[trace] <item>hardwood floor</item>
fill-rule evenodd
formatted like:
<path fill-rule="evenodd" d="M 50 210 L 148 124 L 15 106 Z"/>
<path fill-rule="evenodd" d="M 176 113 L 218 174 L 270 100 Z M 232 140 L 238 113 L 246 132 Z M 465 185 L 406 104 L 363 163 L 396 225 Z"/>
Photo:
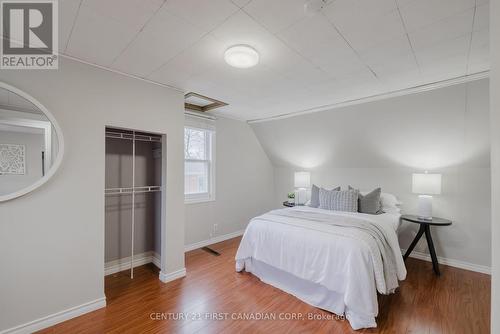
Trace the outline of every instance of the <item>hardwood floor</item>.
<path fill-rule="evenodd" d="M 457 334 L 489 333 L 490 313 L 490 276 L 441 265 L 442 274 L 439 278 L 433 274 L 431 263 L 409 258 L 407 262 L 408 276 L 396 294 L 388 296 L 379 296 L 378 328 L 353 331 L 347 321 L 323 318 L 333 317 L 330 313 L 311 307 L 292 296 L 262 282 L 249 273 L 236 273 L 234 269 L 234 256 L 241 238 L 236 238 L 211 246 L 223 255 L 217 257 L 202 250 L 195 250 L 186 254 L 187 277 L 165 284 L 158 281 L 158 270 L 151 264 L 137 268 L 133 281 L 128 276 L 128 271 L 105 277 L 105 287 L 107 299 L 107 307 L 43 330 L 41 333 L 280 333 L 449 333 Z M 235 313 L 257 316 L 275 316 L 277 320 L 259 320 L 231 319 Z M 205 319 L 205 313 L 229 313 L 227 320 Z M 318 320 L 298 319 L 288 321 L 279 319 L 280 316 L 316 316 Z M 200 319 L 192 319 L 199 314 L 203 315 Z"/>

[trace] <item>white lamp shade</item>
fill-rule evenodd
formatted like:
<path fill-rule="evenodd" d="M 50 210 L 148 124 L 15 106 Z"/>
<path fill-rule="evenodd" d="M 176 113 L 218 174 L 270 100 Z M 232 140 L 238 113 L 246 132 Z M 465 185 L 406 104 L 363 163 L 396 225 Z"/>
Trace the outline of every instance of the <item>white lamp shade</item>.
<path fill-rule="evenodd" d="M 308 172 L 295 172 L 294 179 L 294 187 L 297 188 L 306 188 L 310 187 L 310 173 Z"/>
<path fill-rule="evenodd" d="M 432 195 L 441 193 L 441 174 L 414 173 L 412 176 L 412 192 L 418 194 Z"/>

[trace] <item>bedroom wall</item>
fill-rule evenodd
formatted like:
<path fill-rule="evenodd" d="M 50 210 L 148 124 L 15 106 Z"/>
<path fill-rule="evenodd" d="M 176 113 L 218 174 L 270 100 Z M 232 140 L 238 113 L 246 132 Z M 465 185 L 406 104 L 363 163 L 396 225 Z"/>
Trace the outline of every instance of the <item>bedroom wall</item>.
<path fill-rule="evenodd" d="M 185 204 L 185 220 L 186 228 L 185 241 L 188 246 L 208 239 L 244 230 L 250 218 L 268 211 L 273 205 L 274 196 L 273 179 L 273 167 L 270 161 L 249 125 L 244 122 L 219 117 L 216 121 L 216 197 L 215 201 L 200 203 Z M 214 222 L 218 224 L 217 232 L 213 230 Z"/>
<path fill-rule="evenodd" d="M 183 93 L 62 58 L 58 70 L 30 71 L 0 70 L 0 80 L 21 89 L 40 101 L 56 118 L 63 131 L 65 143 L 65 152 L 61 167 L 50 181 L 37 190 L 20 198 L 0 204 L 0 265 L 2 272 L 0 276 L 0 331 L 88 303 L 87 310 L 102 304 L 104 293 L 104 241 L 105 125 L 138 129 L 167 134 L 166 243 L 164 250 L 164 274 L 174 273 L 184 267 L 184 208 L 183 185 Z"/>
<path fill-rule="evenodd" d="M 3 175 L 0 174 L 0 183 L 1 187 L 0 191 L 0 195 L 9 194 L 32 184 L 42 177 L 42 151 L 44 151 L 45 143 L 45 137 L 41 130 L 39 134 L 35 133 L 30 133 L 7 131 L 0 130 L 0 143 L 14 144 L 19 145 L 25 145 L 25 174 L 21 175 L 11 175 L 7 174 Z"/>
<path fill-rule="evenodd" d="M 500 38 L 500 0 L 491 1 L 490 20 L 490 44 L 491 52 L 490 56 L 491 66 L 491 71 L 490 75 L 491 81 L 490 89 L 491 105 L 490 112 L 491 118 L 490 122 L 491 128 L 491 158 L 492 180 L 492 243 L 493 247 L 492 251 L 492 294 L 491 333 L 500 333 Z"/>
<path fill-rule="evenodd" d="M 380 185 L 386 192 L 394 193 L 404 202 L 403 209 L 404 213 L 416 213 L 417 195 L 411 193 L 411 173 L 426 170 L 443 173 L 442 195 L 434 196 L 434 215 L 454 220 L 453 226 L 433 229 L 438 255 L 481 270 L 489 270 L 491 263 L 489 124 L 488 79 L 476 81 L 425 92 L 278 120 L 251 124 L 254 130 L 275 167 L 275 206 L 279 207 L 293 187 L 293 171 L 310 170 L 312 182 L 327 187 L 352 185 L 368 191 Z M 406 223 L 401 227 L 400 240 L 402 249 L 407 247 L 416 233 L 418 226 Z M 424 239 L 416 250 L 428 252 Z"/>

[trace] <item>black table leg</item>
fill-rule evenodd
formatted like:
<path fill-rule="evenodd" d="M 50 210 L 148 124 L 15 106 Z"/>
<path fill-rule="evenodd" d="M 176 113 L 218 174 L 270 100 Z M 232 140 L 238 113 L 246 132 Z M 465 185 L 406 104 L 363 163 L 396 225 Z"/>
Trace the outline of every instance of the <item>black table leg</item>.
<path fill-rule="evenodd" d="M 440 276 L 439 266 L 433 242 L 431 235 L 430 227 L 431 226 L 426 224 L 425 227 L 425 233 L 429 250 L 432 260 L 433 265 L 433 269 L 436 275 Z"/>
<path fill-rule="evenodd" d="M 404 260 L 408 259 L 407 258 L 411 253 L 418 242 L 419 240 L 422 236 L 425 230 L 425 226 L 422 224 L 421 224 L 418 232 L 414 239 L 408 248 L 406 252 L 403 257 Z"/>

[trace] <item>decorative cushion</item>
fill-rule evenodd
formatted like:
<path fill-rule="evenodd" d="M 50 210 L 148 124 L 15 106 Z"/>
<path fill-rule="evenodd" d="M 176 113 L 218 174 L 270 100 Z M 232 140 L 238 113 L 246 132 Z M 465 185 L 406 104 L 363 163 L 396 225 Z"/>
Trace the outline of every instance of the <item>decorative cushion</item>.
<path fill-rule="evenodd" d="M 353 190 L 335 191 L 336 190 L 329 191 L 321 188 L 319 191 L 319 200 L 320 204 L 318 208 L 337 211 L 354 212 L 358 212 L 358 192 Z"/>
<path fill-rule="evenodd" d="M 390 209 L 396 209 L 400 210 L 400 208 L 399 208 L 402 204 L 395 195 L 387 193 L 382 192 L 381 195 L 381 207 L 384 212 L 385 212 Z"/>
<path fill-rule="evenodd" d="M 319 201 L 319 192 L 320 188 L 314 184 L 313 183 L 311 190 L 311 195 L 310 202 L 308 205 L 311 207 L 318 208 L 320 204 Z M 341 190 L 340 186 L 333 189 L 331 190 L 334 191 L 339 191 Z"/>
<path fill-rule="evenodd" d="M 380 197 L 381 207 L 382 212 L 395 212 L 399 213 L 401 210 L 400 206 L 403 204 L 395 195 L 388 193 L 382 192 Z M 365 195 L 369 192 L 363 191 L 359 192 L 363 195 Z"/>
<path fill-rule="evenodd" d="M 381 206 L 381 187 L 377 188 L 370 192 L 365 194 L 364 195 L 357 190 L 349 186 L 349 190 L 353 190 L 358 191 L 359 196 L 358 197 L 358 212 L 362 213 L 373 214 L 378 214 L 382 213 Z"/>

